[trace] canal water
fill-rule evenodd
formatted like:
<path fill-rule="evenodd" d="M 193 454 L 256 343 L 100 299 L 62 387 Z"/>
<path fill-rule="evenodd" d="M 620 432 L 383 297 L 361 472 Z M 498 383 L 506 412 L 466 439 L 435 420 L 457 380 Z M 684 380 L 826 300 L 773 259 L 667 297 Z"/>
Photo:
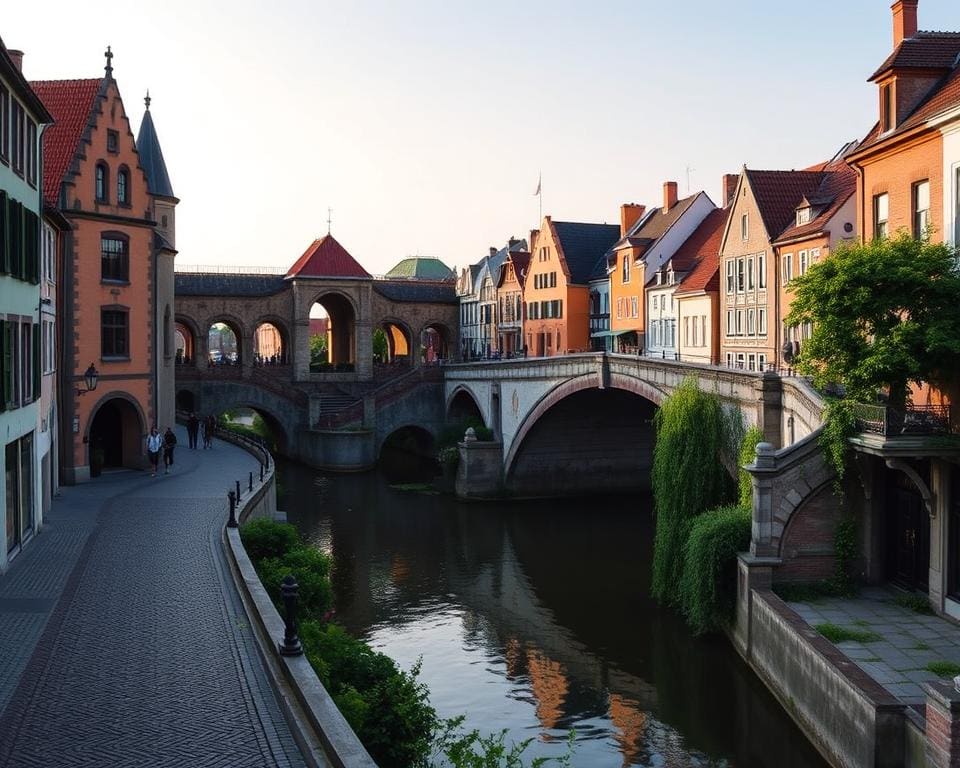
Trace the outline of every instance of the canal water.
<path fill-rule="evenodd" d="M 489 732 L 508 729 L 508 742 L 534 739 L 526 755 L 562 755 L 570 728 L 575 730 L 574 766 L 589 768 L 640 766 L 760 766 L 806 768 L 825 764 L 725 638 L 693 638 L 678 616 L 649 598 L 652 525 L 651 499 L 646 495 L 468 504 L 450 497 L 396 489 L 378 472 L 334 476 L 289 463 L 281 465 L 281 507 L 306 537 L 334 557 L 337 620 L 407 668 L 422 659 L 421 679 L 430 687 L 432 704 L 443 718 L 465 714 L 467 727 Z"/>

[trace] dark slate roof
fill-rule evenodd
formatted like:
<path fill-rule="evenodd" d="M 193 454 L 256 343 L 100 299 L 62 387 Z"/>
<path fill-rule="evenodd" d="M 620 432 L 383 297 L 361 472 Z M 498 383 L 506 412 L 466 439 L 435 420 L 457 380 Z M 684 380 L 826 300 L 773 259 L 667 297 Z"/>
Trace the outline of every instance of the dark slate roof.
<path fill-rule="evenodd" d="M 373 287 L 375 291 L 389 300 L 401 302 L 415 302 L 453 304 L 458 304 L 455 283 L 451 281 L 436 282 L 419 280 L 402 279 L 397 281 L 385 280 L 378 280 L 374 282 Z"/>
<path fill-rule="evenodd" d="M 137 149 L 140 156 L 140 163 L 146 174 L 149 194 L 167 197 L 175 197 L 149 107 L 149 100 L 142 120 L 136 142 Z"/>
<path fill-rule="evenodd" d="M 598 259 L 608 251 L 620 237 L 620 226 L 616 225 L 558 221 L 551 222 L 563 252 L 572 284 L 585 285 L 590 281 L 592 273 Z"/>
<path fill-rule="evenodd" d="M 197 273 L 175 273 L 175 295 L 186 296 L 269 296 L 285 290 L 288 286 L 282 275 L 232 274 Z"/>
<path fill-rule="evenodd" d="M 920 31 L 910 38 L 905 38 L 868 80 L 873 81 L 889 70 L 894 69 L 949 69 L 953 68 L 960 53 L 960 32 L 936 32 Z"/>
<path fill-rule="evenodd" d="M 416 278 L 438 280 L 456 279 L 454 272 L 441 261 L 435 258 L 421 257 L 410 257 L 401 261 L 386 273 L 385 277 Z"/>

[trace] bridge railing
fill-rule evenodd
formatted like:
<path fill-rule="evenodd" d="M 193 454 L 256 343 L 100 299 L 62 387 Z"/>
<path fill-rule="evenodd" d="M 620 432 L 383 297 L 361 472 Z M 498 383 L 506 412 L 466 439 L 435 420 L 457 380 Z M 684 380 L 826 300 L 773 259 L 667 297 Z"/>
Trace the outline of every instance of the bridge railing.
<path fill-rule="evenodd" d="M 903 411 L 887 405 L 871 405 L 858 403 L 852 407 L 858 426 L 862 431 L 886 436 L 952 434 L 951 409 L 950 405 L 908 406 Z"/>

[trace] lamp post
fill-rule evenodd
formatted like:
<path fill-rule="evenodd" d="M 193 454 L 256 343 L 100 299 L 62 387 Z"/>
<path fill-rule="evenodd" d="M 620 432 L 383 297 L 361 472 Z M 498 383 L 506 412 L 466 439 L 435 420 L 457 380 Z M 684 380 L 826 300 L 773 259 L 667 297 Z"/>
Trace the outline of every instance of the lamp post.
<path fill-rule="evenodd" d="M 99 373 L 92 362 L 86 370 L 84 374 L 84 389 L 78 386 L 74 388 L 76 396 L 81 396 L 87 392 L 91 392 L 95 390 L 98 383 Z"/>

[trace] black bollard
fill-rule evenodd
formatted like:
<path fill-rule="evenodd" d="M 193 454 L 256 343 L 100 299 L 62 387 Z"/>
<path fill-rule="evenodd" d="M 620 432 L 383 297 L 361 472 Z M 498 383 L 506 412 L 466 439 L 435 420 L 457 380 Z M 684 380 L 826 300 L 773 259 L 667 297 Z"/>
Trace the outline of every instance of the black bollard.
<path fill-rule="evenodd" d="M 229 507 L 229 519 L 227 525 L 230 528 L 237 528 L 237 523 L 235 515 L 236 499 L 233 491 L 228 491 Z"/>
<path fill-rule="evenodd" d="M 239 479 L 235 481 L 236 487 L 236 498 L 238 503 L 239 503 L 241 496 L 240 483 Z"/>
<path fill-rule="evenodd" d="M 252 471 L 249 472 L 248 491 L 252 493 L 253 479 L 253 475 Z"/>
<path fill-rule="evenodd" d="M 302 655 L 303 651 L 297 632 L 297 624 L 296 617 L 298 598 L 298 586 L 293 575 L 289 573 L 281 582 L 281 594 L 285 612 L 285 627 L 283 640 L 278 645 L 280 654 L 286 656 L 293 656 Z"/>

